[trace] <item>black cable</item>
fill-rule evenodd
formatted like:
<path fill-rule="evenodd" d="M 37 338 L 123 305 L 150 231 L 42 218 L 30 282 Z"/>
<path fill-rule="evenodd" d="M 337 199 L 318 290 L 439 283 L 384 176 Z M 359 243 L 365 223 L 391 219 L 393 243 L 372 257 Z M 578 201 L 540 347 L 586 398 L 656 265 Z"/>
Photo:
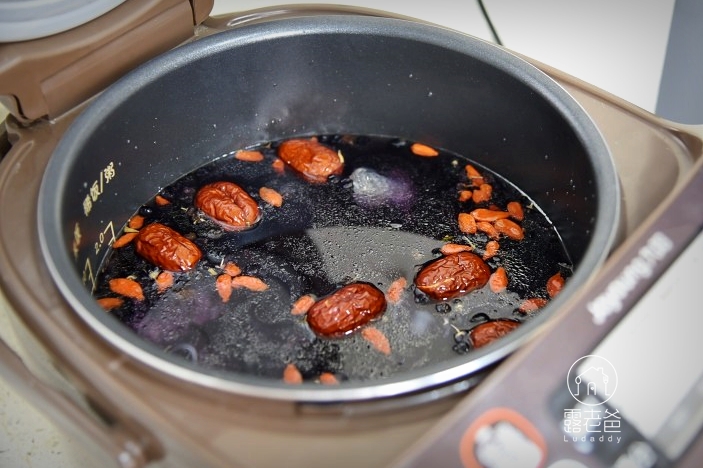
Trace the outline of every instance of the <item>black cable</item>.
<path fill-rule="evenodd" d="M 503 44 L 492 22 L 484 5 L 483 0 L 477 0 L 479 6 L 486 21 L 493 36 L 494 40 L 497 44 L 502 46 Z"/>

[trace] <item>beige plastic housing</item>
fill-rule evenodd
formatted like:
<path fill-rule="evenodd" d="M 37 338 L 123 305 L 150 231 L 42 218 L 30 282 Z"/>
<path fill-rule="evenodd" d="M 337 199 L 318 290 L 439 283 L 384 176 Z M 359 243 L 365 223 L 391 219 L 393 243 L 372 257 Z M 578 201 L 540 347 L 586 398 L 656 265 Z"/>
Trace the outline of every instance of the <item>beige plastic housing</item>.
<path fill-rule="evenodd" d="M 188 383 L 163 375 L 127 357 L 94 334 L 70 308 L 54 285 L 39 252 L 36 213 L 27 213 L 26 207 L 35 205 L 41 177 L 55 145 L 82 107 L 67 102 L 59 106 L 39 92 L 36 107 L 29 111 L 31 99 L 20 90 L 9 93 L 5 70 L 0 70 L 0 90 L 17 101 L 7 126 L 12 147 L 0 166 L 0 254 L 0 288 L 21 346 L 12 350 L 0 341 L 0 370 L 30 401 L 53 418 L 61 428 L 93 445 L 106 461 L 103 466 L 136 467 L 194 467 L 280 466 L 335 467 L 385 466 L 454 408 L 464 392 L 443 398 L 436 395 L 419 395 L 419 401 L 391 400 L 377 405 L 340 403 L 325 406 L 247 398 Z M 683 126 L 663 120 L 559 71 L 537 64 L 569 91 L 594 119 L 611 149 L 623 189 L 623 236 L 628 237 L 682 181 L 702 152 L 701 128 Z M 168 0 L 157 3 L 170 4 L 179 12 L 191 3 Z M 26 126 L 21 122 L 44 115 L 57 117 Z M 156 29 L 166 29 L 170 23 L 152 16 Z M 188 34 L 179 41 L 192 37 L 194 21 L 189 17 Z M 154 1 L 128 0 L 128 4 L 152 5 Z M 220 18 L 216 23 L 225 29 L 230 22 Z M 184 28 L 184 12 L 175 23 Z M 17 74 L 10 84 L 23 79 Z M 198 19 L 194 7 L 189 14 Z M 216 33 L 218 29 L 198 34 Z"/>

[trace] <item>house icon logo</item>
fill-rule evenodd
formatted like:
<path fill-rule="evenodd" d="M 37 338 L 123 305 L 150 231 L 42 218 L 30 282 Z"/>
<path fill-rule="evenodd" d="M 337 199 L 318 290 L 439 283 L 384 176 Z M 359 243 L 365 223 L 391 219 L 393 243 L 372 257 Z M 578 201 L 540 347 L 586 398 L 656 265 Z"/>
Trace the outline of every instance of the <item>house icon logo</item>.
<path fill-rule="evenodd" d="M 581 403 L 588 406 L 594 406 L 602 404 L 609 400 L 616 390 L 618 381 L 617 377 L 617 373 L 613 365 L 606 359 L 600 356 L 594 355 L 587 355 L 574 362 L 567 375 L 567 385 L 572 396 Z"/>

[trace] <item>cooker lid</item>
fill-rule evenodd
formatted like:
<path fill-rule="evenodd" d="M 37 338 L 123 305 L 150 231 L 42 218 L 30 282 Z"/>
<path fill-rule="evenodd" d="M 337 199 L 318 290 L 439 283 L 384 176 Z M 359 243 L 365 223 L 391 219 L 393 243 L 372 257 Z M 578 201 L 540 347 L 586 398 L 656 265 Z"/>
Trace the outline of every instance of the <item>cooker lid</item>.
<path fill-rule="evenodd" d="M 0 100 L 15 118 L 26 124 L 47 117 L 53 119 L 97 94 L 130 70 L 156 56 L 194 37 L 194 28 L 208 17 L 213 5 L 213 0 L 0 0 Z M 35 26 L 39 31 L 35 40 L 22 40 L 34 35 Z M 12 39 L 18 42 L 3 42 Z"/>
<path fill-rule="evenodd" d="M 44 37 L 68 30 L 92 20 L 104 14 L 126 0 L 51 0 L 3 0 L 0 4 L 0 42 L 9 42 L 29 40 Z"/>

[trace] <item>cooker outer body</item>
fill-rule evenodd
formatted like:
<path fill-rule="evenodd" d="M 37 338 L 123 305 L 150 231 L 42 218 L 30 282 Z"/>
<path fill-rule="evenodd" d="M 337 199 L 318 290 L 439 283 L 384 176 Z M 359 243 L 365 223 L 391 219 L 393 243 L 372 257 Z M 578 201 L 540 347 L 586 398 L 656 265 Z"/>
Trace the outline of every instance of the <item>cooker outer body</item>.
<path fill-rule="evenodd" d="M 165 466 L 184 466 L 180 462 L 194 460 L 216 466 L 235 460 L 245 465 L 261 455 L 260 439 L 265 438 L 269 447 L 290 443 L 293 456 L 308 458 L 311 466 L 328 466 L 330 456 L 338 463 L 344 459 L 335 448 L 336 436 L 349 441 L 346 447 L 356 455 L 367 452 L 371 465 L 392 455 L 365 450 L 368 438 L 388 436 L 389 450 L 396 444 L 412 440 L 452 406 L 456 396 L 441 399 L 425 405 L 400 405 L 393 418 L 385 412 L 371 413 L 362 410 L 354 414 L 353 405 L 306 405 L 240 396 L 233 398 L 219 391 L 185 382 L 168 375 L 162 375 L 127 355 L 94 332 L 72 309 L 55 286 L 39 250 L 36 218 L 26 215 L 37 202 L 38 180 L 63 129 L 75 115 L 69 115 L 44 128 L 19 132 L 13 148 L 14 155 L 3 160 L 0 182 L 3 212 L 2 219 L 13 219 L 17 222 L 1 224 L 3 265 L 2 286 L 12 307 L 17 311 L 19 327 L 27 327 L 31 333 L 55 359 L 54 365 L 76 385 L 76 397 L 100 408 L 114 420 L 130 429 L 144 444 L 142 452 Z M 311 455 L 320 438 L 331 442 L 317 454 Z M 252 442 L 238 450 L 232 440 Z M 675 184 L 677 173 L 672 169 L 669 183 Z M 391 429 L 400 424 L 408 429 L 404 432 Z M 351 457 L 356 467 L 360 459 Z M 27 156 L 33 144 L 35 153 Z M 31 363 L 33 356 L 27 355 L 26 360 Z M 38 283 L 46 286 L 40 290 Z"/>

